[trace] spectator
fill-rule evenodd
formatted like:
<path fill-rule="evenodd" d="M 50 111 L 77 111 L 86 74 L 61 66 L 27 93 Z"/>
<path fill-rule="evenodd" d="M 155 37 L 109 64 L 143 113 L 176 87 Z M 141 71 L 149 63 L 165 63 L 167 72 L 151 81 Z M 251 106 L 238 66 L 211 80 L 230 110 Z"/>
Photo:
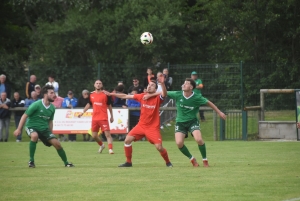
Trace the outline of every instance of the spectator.
<path fill-rule="evenodd" d="M 31 98 L 26 98 L 25 101 L 25 107 L 29 107 L 32 103 L 40 99 L 37 98 L 37 93 L 34 91 L 32 91 L 31 94 Z"/>
<path fill-rule="evenodd" d="M 29 99 L 31 96 L 31 92 L 34 91 L 35 91 L 35 90 L 34 86 L 35 88 L 36 77 L 35 75 L 31 75 L 30 77 L 30 81 L 26 83 L 26 87 L 25 92 L 27 98 Z"/>
<path fill-rule="evenodd" d="M 77 99 L 78 98 L 75 98 L 73 93 L 70 89 L 70 91 L 68 91 L 67 97 L 64 98 L 62 105 L 63 108 L 69 108 L 71 109 L 76 107 L 78 102 Z M 76 134 L 69 134 L 68 137 L 69 137 L 69 141 L 72 142 L 76 141 Z"/>
<path fill-rule="evenodd" d="M 85 90 L 82 91 L 82 96 L 78 99 L 78 103 L 77 107 L 82 107 L 84 108 L 90 100 L 89 99 L 89 91 L 85 89 Z M 90 135 L 88 134 L 83 134 L 83 141 L 90 141 Z"/>
<path fill-rule="evenodd" d="M 4 139 L 4 142 L 7 142 L 8 140 L 9 135 L 10 117 L 10 112 L 9 107 L 11 106 L 11 102 L 7 97 L 6 91 L 1 93 L 0 104 L 0 139 L 1 143 Z M 3 131 L 5 128 L 5 137 Z"/>
<path fill-rule="evenodd" d="M 25 100 L 22 98 L 20 96 L 18 92 L 15 92 L 14 95 L 14 97 L 12 101 L 11 102 L 11 107 L 14 108 L 19 107 L 23 108 L 25 105 Z M 16 128 L 18 128 L 20 120 L 25 111 L 25 110 L 23 111 L 15 111 L 14 114 L 14 119 Z M 17 136 L 16 142 L 21 142 L 22 138 L 22 132 L 23 128 L 22 127 L 20 135 Z"/>
<path fill-rule="evenodd" d="M 64 98 L 63 98 L 59 96 L 55 96 L 54 99 L 55 100 L 51 103 L 56 107 L 54 108 L 61 108 L 62 106 L 62 105 Z M 58 140 L 61 141 L 65 141 L 65 136 L 63 134 L 59 134 Z"/>
<path fill-rule="evenodd" d="M 130 111 L 130 115 L 129 130 L 133 130 L 131 129 L 136 126 L 139 120 L 140 115 L 140 111 Z M 140 106 L 140 102 L 137 101 L 133 99 L 128 99 L 127 106 L 128 104 L 128 108 L 137 107 L 139 108 Z M 131 95 L 138 94 L 139 89 L 138 87 L 134 87 L 131 92 Z M 143 139 L 145 139 L 144 137 Z"/>
<path fill-rule="evenodd" d="M 195 81 L 196 85 L 196 87 L 193 91 L 197 94 L 201 94 L 202 96 L 201 89 L 203 89 L 204 85 L 202 84 L 202 80 L 198 78 L 197 72 L 193 71 L 191 74 L 191 78 Z M 201 121 L 203 122 L 205 121 L 204 112 L 204 111 L 199 109 L 199 113 Z"/>
<path fill-rule="evenodd" d="M 172 77 L 169 77 L 169 72 L 168 68 L 164 68 L 163 71 L 163 73 L 165 77 L 165 84 L 167 91 L 171 91 L 171 88 L 173 80 Z"/>
<path fill-rule="evenodd" d="M 144 87 L 139 84 L 139 79 L 136 77 L 134 77 L 133 80 L 133 85 L 129 87 L 128 92 L 130 95 L 133 89 L 134 88 L 138 88 L 137 94 L 138 93 L 139 94 L 143 93 L 144 89 Z"/>
<path fill-rule="evenodd" d="M 55 96 L 54 99 L 55 100 L 51 103 L 56 107 L 54 108 L 61 108 L 62 106 L 62 104 L 64 100 L 65 99 L 59 96 Z"/>
<path fill-rule="evenodd" d="M 47 81 L 46 85 L 50 85 L 54 87 L 54 91 L 57 97 L 58 95 L 59 86 L 58 82 L 55 81 L 55 79 L 54 75 L 49 75 L 48 78 L 48 83 Z"/>
<path fill-rule="evenodd" d="M 127 108 L 126 101 L 126 99 L 117 98 L 117 96 L 114 100 L 113 105 L 113 107 L 120 107 Z M 119 85 L 115 88 L 114 92 L 115 90 L 115 93 L 124 93 L 124 85 Z"/>
<path fill-rule="evenodd" d="M 148 67 L 147 70 L 147 75 L 144 79 L 144 86 L 142 87 L 147 88 L 148 85 L 151 79 L 155 79 L 156 81 L 156 79 L 155 75 L 154 75 L 151 67 Z"/>
<path fill-rule="evenodd" d="M 2 92 L 6 92 L 7 96 L 7 98 L 10 98 L 11 96 L 11 88 L 9 84 L 8 84 L 6 80 L 6 76 L 3 74 L 1 74 L 0 77 L 0 95 Z"/>
<path fill-rule="evenodd" d="M 36 84 L 38 85 L 35 85 L 34 89 L 35 87 L 35 91 L 37 95 L 38 99 L 42 99 L 43 97 L 43 95 L 41 93 L 41 89 L 40 85 Z"/>

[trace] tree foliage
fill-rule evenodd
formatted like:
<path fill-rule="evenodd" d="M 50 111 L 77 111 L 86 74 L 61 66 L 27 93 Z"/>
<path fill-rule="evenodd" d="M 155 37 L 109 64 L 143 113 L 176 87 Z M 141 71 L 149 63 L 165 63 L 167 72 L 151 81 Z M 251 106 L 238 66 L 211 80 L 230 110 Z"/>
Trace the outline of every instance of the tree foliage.
<path fill-rule="evenodd" d="M 244 75 L 250 77 L 256 75 L 267 82 L 275 82 L 279 79 L 287 78 L 296 85 L 299 76 L 300 42 L 300 17 L 299 13 L 300 1 L 294 0 L 285 0 L 281 1 L 271 0 L 216 0 L 212 1 L 204 0 L 142 0 L 50 0 L 46 1 L 38 0 L 5 0 L 1 3 L 1 14 L 0 37 L 1 45 L 0 63 L 2 72 L 9 74 L 9 78 L 15 80 L 16 89 L 21 86 L 22 79 L 17 79 L 18 75 L 23 78 L 27 76 L 23 70 L 26 65 L 30 67 L 32 73 L 38 74 L 44 80 L 50 72 L 57 74 L 59 79 L 73 78 L 79 80 L 92 73 L 97 73 L 96 67 L 99 62 L 109 65 L 129 66 L 133 64 L 146 64 L 141 66 L 160 63 L 182 64 L 187 63 L 237 63 L 241 61 L 248 63 L 273 63 L 276 67 L 276 71 L 267 75 L 260 73 L 259 65 L 253 65 L 247 72 L 253 71 L 254 75 L 248 74 Z M 153 45 L 143 46 L 139 40 L 140 34 L 146 31 L 152 32 L 154 39 Z M 107 69 L 100 74 L 108 75 L 117 77 L 121 76 L 117 72 L 111 69 Z M 128 69 L 122 69 L 120 74 L 125 77 L 134 74 Z M 252 88 L 246 84 L 245 88 Z M 92 75 L 93 79 L 98 76 Z"/>

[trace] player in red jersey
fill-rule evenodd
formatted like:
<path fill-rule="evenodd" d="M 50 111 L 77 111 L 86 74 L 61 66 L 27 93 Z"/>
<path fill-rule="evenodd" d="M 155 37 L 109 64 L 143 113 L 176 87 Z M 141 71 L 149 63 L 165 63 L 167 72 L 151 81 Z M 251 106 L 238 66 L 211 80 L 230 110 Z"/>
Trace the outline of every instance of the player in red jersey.
<path fill-rule="evenodd" d="M 113 118 L 112 107 L 112 102 L 111 97 L 107 96 L 103 91 L 103 85 L 101 81 L 100 80 L 96 80 L 94 85 L 95 89 L 95 91 L 90 93 L 90 103 L 87 103 L 82 113 L 78 115 L 79 119 L 91 106 L 93 107 L 92 122 L 92 136 L 99 145 L 100 147 L 98 151 L 99 153 L 103 153 L 102 152 L 105 147 L 105 146 L 98 136 L 99 129 L 100 127 L 102 132 L 103 130 L 107 139 L 109 150 L 109 154 L 114 154 L 113 149 L 112 138 L 110 132 L 110 128 L 108 120 L 108 117 L 107 110 L 108 108 L 111 116 L 110 120 L 111 124 L 114 120 Z"/>
<path fill-rule="evenodd" d="M 172 164 L 169 159 L 168 154 L 166 150 L 162 145 L 162 138 L 160 132 L 160 122 L 159 111 L 160 105 L 163 101 L 167 93 L 166 88 L 164 84 L 164 76 L 158 78 L 158 82 L 162 85 L 162 94 L 153 97 L 146 100 L 142 100 L 145 93 L 139 94 L 130 95 L 124 94 L 104 92 L 108 95 L 112 95 L 124 99 L 133 99 L 141 103 L 141 108 L 140 119 L 138 123 L 128 134 L 125 140 L 124 149 L 126 158 L 126 162 L 118 167 L 132 167 L 132 142 L 137 141 L 141 139 L 146 136 L 149 142 L 155 145 L 156 149 L 158 150 L 165 161 L 167 167 L 172 167 Z M 155 93 L 157 88 L 157 83 L 152 80 L 147 87 L 147 92 L 151 94 Z"/>

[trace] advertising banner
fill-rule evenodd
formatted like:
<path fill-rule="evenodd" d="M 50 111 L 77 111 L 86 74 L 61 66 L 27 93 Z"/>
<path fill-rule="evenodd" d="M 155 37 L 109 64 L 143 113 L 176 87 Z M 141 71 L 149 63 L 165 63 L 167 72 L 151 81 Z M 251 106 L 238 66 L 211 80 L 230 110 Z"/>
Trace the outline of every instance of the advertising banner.
<path fill-rule="evenodd" d="M 92 113 L 93 111 L 94 110 L 90 109 L 80 118 L 78 118 L 78 116 L 82 111 L 82 109 L 56 109 L 54 118 L 53 123 L 53 133 L 56 134 L 81 134 L 88 133 L 88 132 L 91 128 Z M 113 111 L 114 122 L 110 124 L 110 130 L 112 134 L 124 134 L 128 133 L 128 109 L 123 109 L 119 108 L 121 109 L 115 109 L 111 110 Z M 108 122 L 110 119 L 110 114 L 108 110 Z"/>

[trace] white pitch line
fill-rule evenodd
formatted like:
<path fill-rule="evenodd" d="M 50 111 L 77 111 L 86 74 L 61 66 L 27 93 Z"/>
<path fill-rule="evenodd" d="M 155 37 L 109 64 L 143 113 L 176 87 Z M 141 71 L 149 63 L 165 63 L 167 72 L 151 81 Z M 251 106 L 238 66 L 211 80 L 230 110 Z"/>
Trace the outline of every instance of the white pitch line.
<path fill-rule="evenodd" d="M 300 197 L 296 198 L 294 198 L 286 200 L 283 201 L 296 201 L 300 200 Z"/>

